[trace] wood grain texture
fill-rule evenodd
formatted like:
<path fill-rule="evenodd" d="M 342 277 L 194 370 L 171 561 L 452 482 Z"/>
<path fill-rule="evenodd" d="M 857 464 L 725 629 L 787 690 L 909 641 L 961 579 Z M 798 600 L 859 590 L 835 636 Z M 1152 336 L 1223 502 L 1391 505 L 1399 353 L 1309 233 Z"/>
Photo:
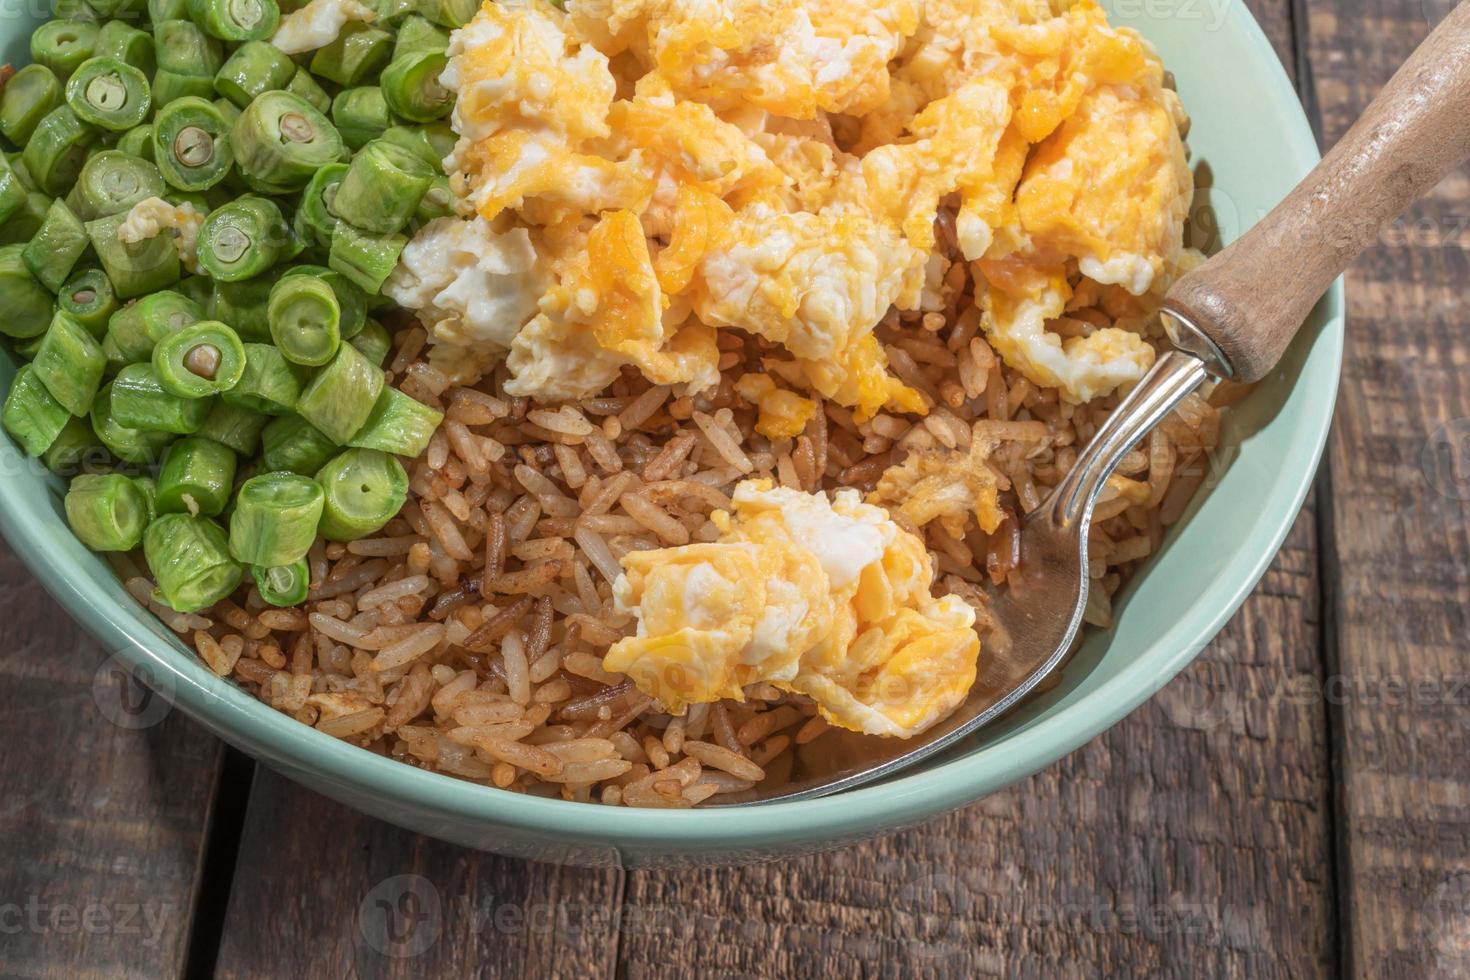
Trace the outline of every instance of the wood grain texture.
<path fill-rule="evenodd" d="M 0 841 L 5 841 L 0 867 L 0 975 L 61 978 L 174 977 L 183 973 L 198 882 L 200 857 L 219 757 L 219 744 L 107 664 L 107 654 L 50 599 L 6 545 L 0 542 L 0 715 L 6 719 L 6 737 L 0 741 Z"/>
<path fill-rule="evenodd" d="M 396 828 L 321 797 L 260 766 L 251 793 L 215 974 L 221 978 L 300 977 L 416 978 L 426 976 L 610 977 L 616 951 L 622 872 L 562 868 L 473 852 Z"/>
<path fill-rule="evenodd" d="M 1470 591 L 1470 544 L 1466 532 L 1470 484 L 1470 384 L 1465 383 L 1470 233 L 1470 180 L 1461 168 L 1368 251 L 1349 276 L 1350 310 L 1342 391 L 1329 456 L 1331 494 L 1325 565 L 1336 641 L 1330 668 L 1338 733 L 1346 964 L 1359 977 L 1458 977 L 1470 975 L 1470 802 L 1465 759 L 1470 756 L 1470 667 L 1465 659 Z M 1349 4 L 1311 6 L 1309 40 L 1325 139 L 1336 138 L 1429 29 L 1427 21 L 1446 12 L 1449 2 L 1405 3 L 1359 0 Z"/>

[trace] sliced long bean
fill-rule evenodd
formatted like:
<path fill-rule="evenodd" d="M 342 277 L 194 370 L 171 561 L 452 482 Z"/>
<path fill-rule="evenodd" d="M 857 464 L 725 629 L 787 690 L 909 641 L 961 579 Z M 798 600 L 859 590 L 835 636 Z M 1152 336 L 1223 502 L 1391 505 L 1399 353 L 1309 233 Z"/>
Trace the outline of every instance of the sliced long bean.
<path fill-rule="evenodd" d="M 177 396 L 188 398 L 203 398 L 229 390 L 237 384 L 244 373 L 246 354 L 238 335 L 222 322 L 206 320 L 193 324 L 160 340 L 153 350 L 151 362 L 164 389 Z"/>
<path fill-rule="evenodd" d="M 370 294 L 377 294 L 396 265 L 400 254 L 407 243 L 407 238 L 400 234 L 376 235 L 357 228 L 344 220 L 334 230 L 328 259 L 329 267 L 343 274 Z"/>
<path fill-rule="evenodd" d="M 348 168 L 348 164 L 334 163 L 320 168 L 313 176 L 303 191 L 301 200 L 293 220 L 293 228 L 298 238 L 321 248 L 329 248 L 333 232 L 340 219 L 332 208 L 335 195 Z"/>
<path fill-rule="evenodd" d="M 370 416 L 375 402 L 385 383 L 382 370 L 370 362 L 350 344 L 342 344 L 330 363 L 319 371 L 302 392 L 296 406 L 297 413 L 339 444 L 345 444 L 356 435 Z"/>
<path fill-rule="evenodd" d="M 243 112 L 232 129 L 232 145 L 238 168 L 251 186 L 262 193 L 281 194 L 303 189 L 317 170 L 343 158 L 345 150 L 340 134 L 324 115 L 299 96 L 287 91 L 267 91 L 256 97 Z"/>
<path fill-rule="evenodd" d="M 92 56 L 99 32 L 98 24 L 88 21 L 69 19 L 56 19 L 43 24 L 32 33 L 30 41 L 30 52 L 32 61 L 50 68 L 59 78 L 66 78 L 83 62 Z"/>
<path fill-rule="evenodd" d="M 155 105 L 164 106 L 185 98 L 199 98 L 207 101 L 214 95 L 213 76 L 207 75 L 178 72 L 169 69 L 159 68 L 155 72 L 151 80 L 152 93 Z"/>
<path fill-rule="evenodd" d="M 0 247 L 0 311 L 0 333 L 19 339 L 26 339 L 42 335 L 50 325 L 53 303 L 52 297 L 45 286 L 33 275 L 24 257 L 27 246 L 13 244 Z"/>
<path fill-rule="evenodd" d="M 270 275 L 237 281 L 208 280 L 212 285 L 207 308 L 209 318 L 228 323 L 245 342 L 269 342 L 271 338 L 268 315 L 268 299 L 273 283 Z"/>
<path fill-rule="evenodd" d="M 57 305 L 60 310 L 82 325 L 96 338 L 103 338 L 111 317 L 118 307 L 118 300 L 110 279 L 101 269 L 87 268 L 76 272 L 64 283 L 58 293 Z"/>
<path fill-rule="evenodd" d="M 40 230 L 52 199 L 39 191 L 32 191 L 27 194 L 24 202 L 0 227 L 0 246 L 26 243 Z M 6 331 L 0 325 L 0 334 Z"/>
<path fill-rule="evenodd" d="M 334 197 L 333 208 L 341 219 L 368 233 L 389 234 L 401 230 L 413 216 L 435 176 L 434 171 L 414 154 L 393 143 L 383 140 L 373 140 L 361 149 L 352 159 Z"/>
<path fill-rule="evenodd" d="M 341 307 L 330 284 L 310 276 L 294 275 L 281 277 L 272 289 L 268 307 L 272 338 L 283 355 L 293 363 L 309 366 L 320 366 L 332 360 L 340 343 Z"/>
<path fill-rule="evenodd" d="M 334 97 L 331 104 L 331 118 L 349 149 L 357 150 L 382 134 L 394 122 L 383 90 L 376 86 L 364 86 L 342 90 Z"/>
<path fill-rule="evenodd" d="M 236 49 L 226 61 L 214 81 L 215 90 L 242 110 L 256 97 L 264 91 L 284 89 L 294 76 L 297 67 L 287 55 L 265 41 L 250 41 Z"/>
<path fill-rule="evenodd" d="M 112 385 L 112 416 L 121 425 L 128 428 L 152 430 L 179 435 L 188 435 L 198 430 L 213 407 L 213 399 L 180 398 L 164 389 L 151 363 L 129 364 L 118 373 Z"/>
<path fill-rule="evenodd" d="M 259 450 L 262 432 L 271 419 L 254 411 L 238 407 L 219 399 L 195 434 L 227 446 L 242 457 L 248 458 L 254 456 Z"/>
<path fill-rule="evenodd" d="M 94 49 L 94 57 L 107 57 L 114 58 L 139 70 L 146 76 L 153 74 L 157 66 L 153 39 L 151 35 L 122 20 L 110 20 L 101 26 Z"/>
<path fill-rule="evenodd" d="M 290 244 L 290 231 L 278 206 L 268 198 L 250 195 L 211 212 L 201 227 L 197 244 L 198 261 L 202 270 L 215 279 L 229 282 L 247 279 L 258 275 L 275 264 Z"/>
<path fill-rule="evenodd" d="M 63 102 L 63 89 L 60 81 L 51 69 L 41 64 L 32 64 L 18 70 L 5 85 L 0 95 L 0 133 L 17 146 L 24 146 L 43 117 Z"/>
<path fill-rule="evenodd" d="M 188 9 L 192 20 L 214 37 L 229 42 L 263 41 L 274 32 L 279 22 L 280 12 L 275 0 L 188 0 Z"/>
<path fill-rule="evenodd" d="M 23 248 L 22 257 L 26 266 L 38 281 L 54 292 L 60 289 L 76 263 L 88 246 L 89 240 L 82 222 L 61 200 L 55 200 L 48 210 L 44 223 L 33 239 Z M 11 306 L 7 303 L 5 308 L 8 314 Z"/>
<path fill-rule="evenodd" d="M 80 120 L 104 129 L 115 131 L 125 131 L 141 123 L 146 117 L 152 105 L 151 85 L 143 71 L 113 57 L 93 57 L 79 65 L 68 81 L 65 93 L 67 103 Z"/>
<path fill-rule="evenodd" d="M 92 428 L 107 450 L 121 461 L 151 468 L 159 464 L 167 447 L 174 439 L 174 433 L 161 430 L 127 427 L 117 420 L 112 407 L 113 382 L 101 387 L 90 413 Z"/>
<path fill-rule="evenodd" d="M 381 74 L 380 84 L 389 109 L 397 116 L 415 122 L 428 122 L 448 116 L 454 106 L 454 93 L 441 84 L 440 77 L 449 61 L 443 50 L 416 50 L 397 56 Z"/>
<path fill-rule="evenodd" d="M 229 447 L 209 439 L 195 435 L 178 439 L 170 446 L 158 476 L 155 506 L 158 513 L 180 513 L 201 514 L 212 517 L 222 513 L 228 501 L 234 483 L 237 461 L 235 453 Z"/>
<path fill-rule="evenodd" d="M 76 180 L 86 159 L 88 147 L 95 141 L 98 131 L 78 118 L 68 105 L 62 104 L 48 112 L 38 123 L 22 150 L 22 159 L 30 173 L 44 192 L 53 197 L 64 195 Z"/>
<path fill-rule="evenodd" d="M 205 98 L 189 97 L 175 100 L 164 106 L 155 118 L 152 135 L 154 160 L 168 183 L 182 191 L 202 191 L 217 185 L 229 172 L 234 161 L 230 124 L 218 108 Z"/>
<path fill-rule="evenodd" d="M 291 472 L 309 476 L 313 475 L 342 450 L 340 446 L 300 416 L 293 414 L 271 420 L 262 432 L 261 465 L 265 470 Z"/>
<path fill-rule="evenodd" d="M 90 463 L 102 463 L 107 457 L 88 420 L 77 417 L 71 417 L 51 445 L 41 456 L 42 461 L 49 471 L 61 475 L 73 475 Z"/>
<path fill-rule="evenodd" d="M 376 74 L 390 57 L 393 39 L 392 34 L 361 21 L 347 21 L 335 39 L 315 52 L 310 63 L 311 73 L 346 87 L 359 86 Z"/>
<path fill-rule="evenodd" d="M 294 411 L 301 395 L 302 379 L 297 369 L 274 347 L 268 344 L 244 343 L 246 362 L 245 371 L 235 385 L 220 396 L 228 404 L 267 415 L 285 415 Z"/>
<path fill-rule="evenodd" d="M 241 485 L 230 521 L 230 551 L 240 562 L 267 567 L 289 565 L 305 557 L 315 540 L 324 505 L 323 489 L 310 477 L 287 472 L 270 472 L 253 477 Z"/>
<path fill-rule="evenodd" d="M 361 332 L 366 322 L 368 298 L 361 288 L 342 274 L 325 266 L 304 264 L 290 266 L 282 272 L 283 277 L 308 276 L 326 283 L 332 289 L 340 311 L 339 333 L 342 340 L 349 340 Z"/>
<path fill-rule="evenodd" d="M 391 348 L 391 339 L 386 330 L 377 320 L 367 319 L 362 330 L 349 341 L 368 361 L 376 366 L 382 366 Z"/>
<path fill-rule="evenodd" d="M 287 565 L 271 566 L 251 566 L 251 573 L 261 598 L 268 604 L 279 607 L 292 607 L 305 602 L 309 591 L 310 567 L 304 558 Z"/>
<path fill-rule="evenodd" d="M 349 449 L 327 463 L 315 476 L 326 497 L 319 528 L 320 533 L 329 540 L 348 542 L 375 533 L 397 514 L 407 500 L 408 476 L 395 457 L 379 451 L 366 449 Z"/>
<path fill-rule="evenodd" d="M 286 90 L 300 97 L 319 112 L 324 113 L 329 111 L 331 103 L 331 97 L 326 91 L 310 74 L 305 68 L 297 67 L 289 82 L 285 86 Z"/>
<path fill-rule="evenodd" d="M 86 415 L 101 384 L 106 361 L 98 343 L 87 329 L 65 314 L 57 311 L 42 339 L 32 363 L 37 376 L 61 405 L 76 417 Z"/>
<path fill-rule="evenodd" d="M 162 196 L 167 188 L 158 167 L 148 161 L 114 149 L 96 153 L 87 160 L 66 200 L 77 217 L 86 222 L 128 211 L 136 204 L 148 198 Z"/>
<path fill-rule="evenodd" d="M 169 290 L 163 290 L 144 297 L 119 309 L 109 320 L 107 331 L 121 357 L 128 363 L 150 361 L 155 345 L 164 338 L 204 319 L 204 311 L 198 304 L 177 292 Z"/>
<path fill-rule="evenodd" d="M 178 612 L 195 612 L 213 605 L 233 592 L 243 578 L 244 570 L 230 555 L 225 531 L 210 518 L 185 514 L 166 514 L 156 518 L 143 533 L 145 558 L 157 584 L 156 597 Z"/>
<path fill-rule="evenodd" d="M 449 33 L 422 16 L 411 14 L 399 24 L 395 38 L 392 57 L 395 62 L 406 55 L 422 51 L 430 51 L 445 52 L 449 43 Z"/>
<path fill-rule="evenodd" d="M 367 421 L 359 431 L 348 443 L 351 447 L 373 449 L 410 458 L 416 457 L 425 451 L 431 438 L 444 417 L 442 412 L 425 405 L 395 388 L 384 387 Z"/>
<path fill-rule="evenodd" d="M 31 365 L 23 365 L 15 375 L 0 411 L 0 422 L 28 455 L 40 456 L 51 446 L 72 416 L 51 394 Z"/>
<path fill-rule="evenodd" d="M 78 539 L 90 549 L 100 552 L 126 552 L 138 547 L 150 519 L 149 505 L 145 494 L 133 480 L 122 474 L 112 473 L 103 475 L 81 474 L 72 480 L 64 502 L 68 523 Z"/>
<path fill-rule="evenodd" d="M 92 245 L 119 298 L 127 299 L 170 287 L 181 279 L 181 266 L 178 250 L 170 236 L 160 235 L 133 242 L 124 242 L 119 237 L 119 230 L 127 218 L 126 214 L 115 214 L 88 222 L 86 226 Z"/>
<path fill-rule="evenodd" d="M 222 66 L 224 61 L 223 48 L 218 39 L 209 36 L 198 24 L 184 17 L 154 22 L 154 37 L 158 71 L 174 72 L 186 76 L 204 77 L 212 80 Z"/>

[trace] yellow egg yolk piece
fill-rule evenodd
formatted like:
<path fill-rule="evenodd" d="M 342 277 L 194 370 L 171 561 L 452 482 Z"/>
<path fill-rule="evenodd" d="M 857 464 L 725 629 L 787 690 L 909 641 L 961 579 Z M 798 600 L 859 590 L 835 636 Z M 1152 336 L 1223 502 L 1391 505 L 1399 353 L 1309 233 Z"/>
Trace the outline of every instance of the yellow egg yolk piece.
<path fill-rule="evenodd" d="M 613 592 L 619 607 L 638 616 L 637 634 L 613 645 L 604 659 L 605 670 L 625 674 L 672 712 L 682 713 L 688 705 L 726 698 L 742 700 L 745 686 L 761 682 L 810 696 L 831 724 L 869 734 L 909 738 L 938 722 L 962 702 L 974 680 L 980 644 L 973 609 L 956 596 L 932 597 L 933 569 L 922 540 L 897 526 L 881 508 L 862 502 L 856 490 L 840 490 L 832 497 L 772 486 L 768 481 L 746 481 L 735 488 L 733 512 L 717 514 L 718 542 L 629 553 Z"/>

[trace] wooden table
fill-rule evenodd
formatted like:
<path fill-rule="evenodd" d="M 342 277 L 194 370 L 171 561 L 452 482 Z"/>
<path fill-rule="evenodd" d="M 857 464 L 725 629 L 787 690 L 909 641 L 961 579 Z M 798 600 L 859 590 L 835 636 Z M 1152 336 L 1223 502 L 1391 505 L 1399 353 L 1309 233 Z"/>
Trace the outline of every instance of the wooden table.
<path fill-rule="evenodd" d="M 1454 977 L 1470 975 L 1470 539 L 1466 533 L 1470 438 L 1470 169 L 1461 170 L 1351 272 L 1347 357 L 1334 432 L 1315 492 L 1281 554 L 1237 617 L 1192 668 L 1122 724 L 1036 777 L 924 828 L 819 857 L 734 870 L 670 873 L 571 870 L 472 853 L 391 827 L 328 801 L 250 762 L 177 715 L 141 729 L 114 725 L 119 689 L 97 671 L 103 656 L 7 552 L 0 559 L 0 886 L 0 975 L 53 977 L 577 975 L 1093 975 Z M 1334 142 L 1452 0 L 1250 0 L 1326 143 Z M 432 891 L 442 927 L 431 946 L 415 957 L 384 956 L 370 935 L 374 904 L 407 888 Z M 1423 464 L 1424 448 L 1436 440 L 1459 452 L 1460 472 Z M 1178 15 L 1205 18 L 1224 0 L 1159 0 Z"/>

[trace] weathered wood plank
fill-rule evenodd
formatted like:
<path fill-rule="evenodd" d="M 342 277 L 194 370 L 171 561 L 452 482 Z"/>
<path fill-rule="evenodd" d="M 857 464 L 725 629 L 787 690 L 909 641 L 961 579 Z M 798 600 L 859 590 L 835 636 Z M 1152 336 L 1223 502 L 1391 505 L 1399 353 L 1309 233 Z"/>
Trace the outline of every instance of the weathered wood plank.
<path fill-rule="evenodd" d="M 1331 484 L 1327 590 L 1336 627 L 1331 663 L 1334 720 L 1341 742 L 1340 822 L 1345 860 L 1342 872 L 1347 964 L 1354 975 L 1366 977 L 1464 976 L 1470 969 L 1470 787 L 1465 764 L 1470 744 L 1464 716 L 1470 693 L 1465 662 L 1470 584 L 1470 544 L 1466 532 L 1470 438 L 1470 388 L 1463 379 L 1467 359 L 1465 282 L 1470 274 L 1470 179 L 1462 168 L 1407 218 L 1388 229 L 1350 274 L 1351 311 L 1342 391 L 1329 456 Z M 1337 139 L 1450 3 L 1362 1 L 1310 7 L 1310 58 L 1317 84 L 1324 139 Z"/>
<path fill-rule="evenodd" d="M 567 869 L 473 852 L 404 831 L 336 804 L 260 766 L 252 790 L 216 970 L 217 977 L 368 977 L 477 976 L 586 977 L 610 975 L 617 939 L 616 920 L 621 904 L 622 872 Z"/>
<path fill-rule="evenodd" d="M 0 740 L 0 839 L 5 842 L 5 859 L 0 861 L 0 975 L 73 978 L 133 976 L 171 977 L 183 974 L 198 885 L 197 876 L 220 751 L 220 744 L 107 664 L 106 653 L 49 598 L 7 546 L 0 544 L 0 715 L 6 719 L 6 737 Z"/>

